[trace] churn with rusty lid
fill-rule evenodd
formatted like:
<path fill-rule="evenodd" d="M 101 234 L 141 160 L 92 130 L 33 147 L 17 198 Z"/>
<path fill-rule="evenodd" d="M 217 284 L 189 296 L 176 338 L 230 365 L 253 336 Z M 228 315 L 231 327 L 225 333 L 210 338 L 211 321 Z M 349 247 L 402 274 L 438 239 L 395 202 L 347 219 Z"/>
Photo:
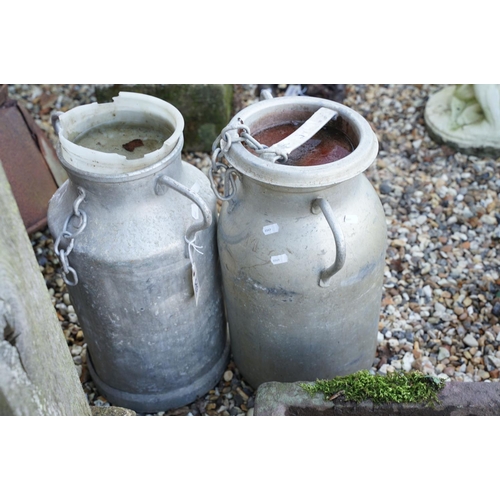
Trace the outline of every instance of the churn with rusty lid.
<path fill-rule="evenodd" d="M 229 350 L 222 296 L 216 240 L 216 200 L 207 177 L 200 170 L 181 160 L 184 120 L 178 110 L 167 102 L 151 96 L 122 91 L 111 103 L 84 105 L 53 116 L 53 123 L 59 138 L 58 155 L 69 176 L 50 201 L 48 220 L 71 299 L 83 330 L 88 349 L 88 367 L 98 389 L 113 404 L 130 408 L 142 413 L 166 410 L 190 403 L 210 390 L 220 379 L 228 360 Z"/>
<path fill-rule="evenodd" d="M 376 159 L 378 144 L 375 134 L 365 119 L 350 108 L 332 101 L 304 96 L 273 98 L 267 93 L 264 99 L 240 111 L 223 131 L 214 144 L 211 174 L 212 187 L 223 203 L 218 223 L 218 242 L 228 320 L 234 360 L 245 379 L 255 388 L 267 381 L 292 382 L 331 378 L 370 368 L 375 357 L 382 291 L 387 236 L 384 211 L 376 192 L 363 173 Z M 218 192 L 216 178 L 219 174 L 224 181 L 224 192 Z"/>

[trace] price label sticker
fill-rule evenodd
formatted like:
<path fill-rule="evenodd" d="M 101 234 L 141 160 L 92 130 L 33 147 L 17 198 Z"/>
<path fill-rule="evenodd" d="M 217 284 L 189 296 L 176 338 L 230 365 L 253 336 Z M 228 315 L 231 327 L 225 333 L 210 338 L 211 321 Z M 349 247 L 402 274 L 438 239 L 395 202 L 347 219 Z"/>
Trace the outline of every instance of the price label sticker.
<path fill-rule="evenodd" d="M 288 258 L 287 254 L 282 254 L 280 255 L 272 256 L 271 258 L 271 262 L 275 265 L 286 263 L 288 262 Z"/>
<path fill-rule="evenodd" d="M 197 220 L 200 218 L 201 214 L 200 210 L 197 205 L 193 203 L 191 206 L 191 212 L 193 219 Z"/>
<path fill-rule="evenodd" d="M 263 232 L 265 236 L 279 232 L 279 225 L 275 223 L 273 224 L 267 225 L 263 227 Z"/>
<path fill-rule="evenodd" d="M 357 224 L 358 222 L 358 216 L 356 215 L 345 215 L 344 218 L 344 222 L 353 224 Z"/>

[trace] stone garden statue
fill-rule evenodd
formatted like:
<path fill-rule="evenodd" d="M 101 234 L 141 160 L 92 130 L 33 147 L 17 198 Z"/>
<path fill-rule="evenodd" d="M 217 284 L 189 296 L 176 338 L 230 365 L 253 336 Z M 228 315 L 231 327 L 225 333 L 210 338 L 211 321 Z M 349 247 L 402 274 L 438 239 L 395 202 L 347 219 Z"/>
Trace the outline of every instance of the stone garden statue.
<path fill-rule="evenodd" d="M 425 110 L 425 122 L 432 137 L 453 147 L 468 154 L 491 154 L 497 157 L 500 153 L 500 84 L 463 84 L 461 85 L 450 85 L 430 97 Z"/>

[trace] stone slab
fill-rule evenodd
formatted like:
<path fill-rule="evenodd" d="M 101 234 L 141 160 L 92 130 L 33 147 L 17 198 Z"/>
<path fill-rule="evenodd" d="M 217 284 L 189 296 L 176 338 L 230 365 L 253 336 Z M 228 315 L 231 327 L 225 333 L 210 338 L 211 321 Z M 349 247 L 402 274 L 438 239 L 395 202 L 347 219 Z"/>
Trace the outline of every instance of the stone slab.
<path fill-rule="evenodd" d="M 28 416 L 41 415 L 69 415 L 90 416 L 90 409 L 58 319 L 36 259 L 8 180 L 0 161 L 0 371 L 0 415 Z"/>
<path fill-rule="evenodd" d="M 95 91 L 97 102 L 109 102 L 121 91 L 139 92 L 163 99 L 177 108 L 183 116 L 185 121 L 184 136 L 185 143 L 184 150 L 192 151 L 210 152 L 213 143 L 221 131 L 228 123 L 232 116 L 233 86 L 228 84 L 117 84 L 113 85 L 96 85 Z"/>
<path fill-rule="evenodd" d="M 358 403 L 345 401 L 341 395 L 333 401 L 325 401 L 323 394 L 318 393 L 311 397 L 298 383 L 289 383 L 269 382 L 263 384 L 258 388 L 255 401 L 254 416 L 473 416 L 487 416 L 500 415 L 500 383 L 494 383 L 476 382 L 472 383 L 454 382 L 448 382 L 439 394 L 440 403 L 433 407 L 423 404 L 386 404 L 374 405 L 370 400 Z"/>

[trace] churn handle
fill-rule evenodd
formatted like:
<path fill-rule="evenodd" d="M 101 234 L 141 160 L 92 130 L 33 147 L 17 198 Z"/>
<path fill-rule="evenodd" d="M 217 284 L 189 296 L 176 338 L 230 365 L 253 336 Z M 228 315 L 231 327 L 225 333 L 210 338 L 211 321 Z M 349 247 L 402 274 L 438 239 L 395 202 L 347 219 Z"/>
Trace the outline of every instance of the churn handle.
<path fill-rule="evenodd" d="M 61 125 L 59 121 L 60 117 L 63 113 L 64 112 L 58 111 L 53 111 L 50 117 L 52 125 L 56 135 L 60 135 L 59 134 L 61 128 Z"/>
<path fill-rule="evenodd" d="M 173 189 L 189 199 L 199 207 L 203 217 L 203 221 L 195 223 L 187 228 L 185 237 L 186 243 L 185 256 L 189 258 L 189 244 L 194 243 L 194 239 L 197 232 L 208 228 L 212 223 L 212 213 L 210 209 L 199 195 L 189 190 L 188 188 L 166 175 L 162 175 L 156 180 L 155 190 L 156 194 L 160 195 L 166 192 L 165 186 L 169 187 Z"/>
<path fill-rule="evenodd" d="M 333 233 L 336 247 L 336 256 L 335 261 L 332 266 L 320 272 L 319 286 L 324 287 L 329 287 L 331 278 L 344 266 L 346 258 L 346 246 L 344 236 L 340 226 L 335 219 L 333 211 L 327 200 L 323 198 L 316 198 L 311 205 L 311 211 L 316 214 L 322 212 L 326 219 Z"/>
<path fill-rule="evenodd" d="M 260 95 L 260 100 L 266 100 L 273 99 L 273 96 L 270 90 L 271 89 L 262 89 Z"/>

